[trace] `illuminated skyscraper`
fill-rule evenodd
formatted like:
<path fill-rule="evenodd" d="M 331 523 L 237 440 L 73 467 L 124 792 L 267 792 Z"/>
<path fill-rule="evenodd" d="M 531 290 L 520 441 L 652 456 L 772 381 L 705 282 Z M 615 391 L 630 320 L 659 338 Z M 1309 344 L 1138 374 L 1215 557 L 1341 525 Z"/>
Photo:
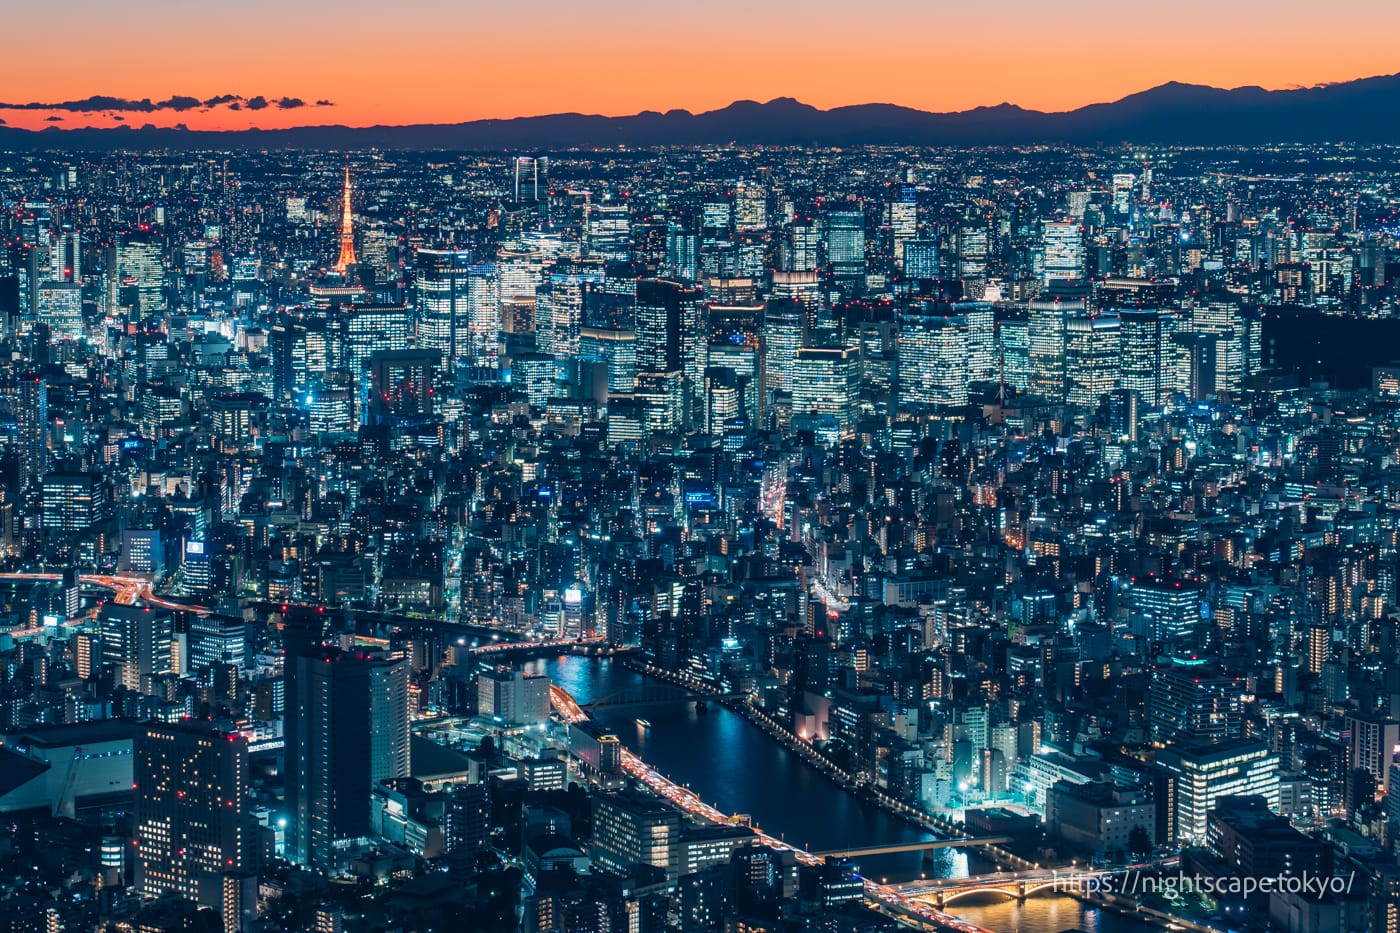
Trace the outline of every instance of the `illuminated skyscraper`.
<path fill-rule="evenodd" d="M 700 266 L 700 244 L 698 236 L 676 224 L 671 224 L 667 228 L 665 273 L 670 277 L 682 281 L 692 282 L 698 279 Z"/>
<path fill-rule="evenodd" d="M 932 240 L 911 240 L 903 244 L 903 270 L 907 279 L 935 279 L 940 277 L 940 254 L 937 241 Z"/>
<path fill-rule="evenodd" d="M 912 186 L 900 186 L 897 196 L 886 207 L 886 221 L 891 230 L 893 245 L 893 257 L 897 266 L 904 267 L 906 258 L 906 245 L 915 239 L 918 234 L 916 191 Z"/>
<path fill-rule="evenodd" d="M 548 194 L 548 157 L 538 157 L 520 156 L 513 159 L 513 198 L 516 203 L 538 202 Z"/>
<path fill-rule="evenodd" d="M 964 405 L 968 399 L 968 365 L 969 343 L 968 318 L 962 315 L 937 313 L 934 308 L 914 308 L 901 315 L 899 325 L 899 401 L 902 406 L 912 407 Z"/>
<path fill-rule="evenodd" d="M 450 366 L 466 354 L 470 334 L 468 283 L 472 260 L 471 254 L 464 250 L 446 250 L 425 249 L 418 251 L 416 290 L 418 310 L 418 341 L 421 346 L 441 351 Z"/>
<path fill-rule="evenodd" d="M 247 816 L 247 742 L 242 736 L 221 733 L 199 723 L 147 723 L 133 745 L 135 804 L 135 889 L 149 899 L 171 892 L 221 913 L 224 907 L 224 876 L 243 869 L 251 847 Z M 240 919 L 225 917 L 225 929 L 242 930 Z"/>
<path fill-rule="evenodd" d="M 18 484 L 20 492 L 37 484 L 48 468 L 49 452 L 46 441 L 48 426 L 48 383 L 46 378 L 36 373 L 25 373 L 18 378 L 14 389 L 9 395 L 10 409 L 17 426 L 15 442 L 18 459 Z"/>
<path fill-rule="evenodd" d="M 847 209 L 830 211 L 825 217 L 827 256 L 833 278 L 846 287 L 859 287 L 865 275 L 865 225 L 863 212 L 858 205 Z"/>
<path fill-rule="evenodd" d="M 1164 349 L 1169 350 L 1168 345 L 1173 322 L 1170 314 L 1155 310 L 1125 310 L 1119 313 L 1121 330 L 1120 334 L 1119 385 L 1121 389 L 1135 393 L 1143 406 L 1153 407 L 1163 403 L 1164 389 L 1170 386 L 1170 376 L 1164 374 Z"/>
<path fill-rule="evenodd" d="M 798 218 L 789 225 L 780 248 L 779 269 L 786 272 L 813 272 L 817 269 L 819 258 L 820 235 L 817 226 L 806 218 Z"/>
<path fill-rule="evenodd" d="M 351 307 L 342 319 L 343 349 L 344 366 L 359 384 L 364 377 L 365 366 L 374 352 L 382 350 L 407 350 L 413 330 L 410 311 L 407 305 L 382 305 L 358 304 Z"/>
<path fill-rule="evenodd" d="M 859 351 L 848 347 L 804 347 L 797 350 L 792 377 L 792 410 L 794 417 L 803 415 L 818 419 L 831 419 L 837 431 L 844 436 L 852 429 L 859 399 L 861 370 Z"/>
<path fill-rule="evenodd" d="M 734 219 L 735 230 L 742 232 L 764 230 L 767 226 L 767 191 L 760 185 L 749 181 L 738 185 L 735 190 Z"/>
<path fill-rule="evenodd" d="M 363 652 L 345 652 L 322 646 L 315 622 L 292 619 L 284 636 L 287 691 L 285 721 L 287 809 L 290 828 L 287 853 L 299 863 L 330 870 L 345 850 L 336 844 L 368 835 L 371 790 L 378 781 L 408 775 L 407 664 L 402 660 L 390 660 Z"/>
<path fill-rule="evenodd" d="M 805 329 L 806 312 L 803 306 L 792 301 L 771 301 L 764 312 L 763 331 L 764 359 L 764 391 L 791 392 L 794 367 L 797 351 L 802 346 Z"/>
<path fill-rule="evenodd" d="M 989 254 L 989 241 L 987 229 L 983 226 L 969 226 L 959 229 L 957 236 L 958 267 L 957 274 L 960 279 L 975 280 L 985 278 L 988 271 L 987 266 Z"/>
<path fill-rule="evenodd" d="M 54 340 L 80 340 L 83 334 L 82 297 L 81 285 L 70 282 L 45 282 L 39 286 L 37 298 L 37 315 L 39 321 L 48 325 Z"/>
<path fill-rule="evenodd" d="M 1136 181 L 1136 176 L 1130 173 L 1117 173 L 1112 176 L 1112 204 L 1114 212 L 1125 215 L 1129 212 L 1133 189 Z"/>
<path fill-rule="evenodd" d="M 1279 759 L 1263 742 L 1235 741 L 1215 744 L 1172 745 L 1157 752 L 1156 763 L 1170 778 L 1178 838 L 1184 841 L 1201 840 L 1205 838 L 1209 813 L 1222 796 L 1262 795 L 1271 810 L 1277 811 L 1279 803 Z"/>
<path fill-rule="evenodd" d="M 632 393 L 635 383 L 637 363 L 636 356 L 636 336 L 634 332 L 621 330 L 597 328 L 582 328 L 580 334 L 578 355 L 580 359 L 601 361 L 607 365 L 608 391 L 610 395 L 623 395 Z"/>
<path fill-rule="evenodd" d="M 700 289 L 688 287 L 677 281 L 662 279 L 649 279 L 638 282 L 635 319 L 637 371 L 661 372 L 680 371 L 683 364 L 683 327 L 690 316 L 687 312 L 686 303 L 699 302 L 701 297 Z"/>
<path fill-rule="evenodd" d="M 115 262 L 111 269 L 110 285 L 112 290 L 109 307 L 138 312 L 143 315 L 154 315 L 165 308 L 165 276 L 161 245 L 158 239 L 147 233 L 131 233 L 119 236 L 115 250 Z"/>
<path fill-rule="evenodd" d="M 995 382 L 998 378 L 995 313 L 990 302 L 961 302 L 954 306 L 954 312 L 968 321 L 968 380 L 975 382 Z"/>
<path fill-rule="evenodd" d="M 489 263 L 483 263 L 472 266 L 468 271 L 467 294 L 469 336 L 467 350 L 467 359 L 472 366 L 499 369 L 499 357 L 503 326 L 499 277 L 496 265 Z"/>
<path fill-rule="evenodd" d="M 174 626 L 170 613 L 147 606 L 141 607 L 108 604 L 103 607 L 99 618 L 102 662 L 115 670 L 117 680 L 129 690 L 148 693 L 151 689 L 152 679 L 174 673 Z"/>
<path fill-rule="evenodd" d="M 1239 305 L 1232 301 L 1219 299 L 1195 305 L 1190 312 L 1190 327 L 1195 333 L 1212 335 L 1215 339 L 1215 380 L 1212 388 L 1215 393 L 1234 393 L 1240 390 L 1244 378 L 1250 374 L 1249 360 L 1251 332 Z"/>
<path fill-rule="evenodd" d="M 1085 276 L 1085 252 L 1082 231 L 1078 224 L 1072 221 L 1047 221 L 1042 226 L 1042 231 L 1040 251 L 1042 278 L 1045 285 L 1058 281 L 1081 281 Z"/>
<path fill-rule="evenodd" d="M 1119 368 L 1119 348 L 1120 326 L 1117 315 L 1106 314 L 1089 317 L 1076 317 L 1067 321 L 1065 342 L 1066 364 L 1066 400 L 1068 404 L 1084 408 L 1096 408 L 1105 396 L 1115 389 Z"/>
<path fill-rule="evenodd" d="M 582 325 L 585 296 L 591 289 L 601 287 L 604 279 L 604 271 L 601 263 L 596 261 L 559 261 L 544 279 L 537 294 L 536 309 L 536 345 L 539 352 L 552 354 L 557 357 L 571 357 L 577 355 L 580 329 Z"/>
<path fill-rule="evenodd" d="M 1085 305 L 1080 301 L 1053 296 L 1030 302 L 1027 335 L 1029 378 L 1029 391 L 1051 402 L 1064 401 L 1066 386 L 1066 361 L 1065 344 L 1067 323 L 1070 318 L 1084 315 Z"/>

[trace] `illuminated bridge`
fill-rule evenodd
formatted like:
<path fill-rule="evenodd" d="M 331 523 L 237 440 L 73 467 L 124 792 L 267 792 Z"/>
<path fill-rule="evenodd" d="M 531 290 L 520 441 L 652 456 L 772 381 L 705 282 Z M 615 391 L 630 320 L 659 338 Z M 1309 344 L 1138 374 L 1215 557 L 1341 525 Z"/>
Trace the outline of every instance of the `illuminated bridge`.
<path fill-rule="evenodd" d="M 747 695 L 740 692 L 698 694 L 686 688 L 667 683 L 648 683 L 643 685 L 608 694 L 588 703 L 581 704 L 582 708 L 590 712 L 621 707 L 658 705 L 740 699 Z"/>
<path fill-rule="evenodd" d="M 965 898 L 980 897 L 1004 898 L 1020 902 L 1039 894 L 1073 893 L 1073 889 L 1084 887 L 1090 877 L 1100 874 L 1099 872 L 1038 869 L 1024 872 L 990 874 L 957 878 L 930 879 L 898 886 L 897 890 L 906 898 L 927 904 L 941 911 L 949 905 Z"/>
<path fill-rule="evenodd" d="M 934 850 L 948 848 L 968 848 L 981 846 L 1006 844 L 1012 841 L 1010 836 L 985 836 L 980 837 L 932 839 L 921 842 L 813 852 L 814 856 L 837 858 L 854 858 L 863 856 L 915 852 L 930 852 Z"/>

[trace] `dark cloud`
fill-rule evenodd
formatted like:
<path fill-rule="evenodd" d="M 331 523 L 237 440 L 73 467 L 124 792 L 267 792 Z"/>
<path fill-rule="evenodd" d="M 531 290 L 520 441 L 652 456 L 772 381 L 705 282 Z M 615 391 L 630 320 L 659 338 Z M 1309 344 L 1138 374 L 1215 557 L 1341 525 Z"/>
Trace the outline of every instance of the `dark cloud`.
<path fill-rule="evenodd" d="M 54 115 L 51 115 L 45 118 L 46 122 L 63 122 L 63 117 L 58 116 Z"/>
<path fill-rule="evenodd" d="M 125 121 L 126 117 L 122 115 L 118 114 L 112 117 L 113 120 L 118 121 Z"/>
<path fill-rule="evenodd" d="M 232 94 L 220 94 L 206 99 L 185 95 L 172 95 L 166 99 L 154 101 L 150 98 L 134 99 L 105 95 L 94 95 L 80 99 L 57 101 L 0 102 L 0 110 L 58 111 L 72 113 L 152 113 L 160 111 L 184 112 L 193 110 L 226 107 L 231 110 L 249 109 L 260 110 L 273 106 L 283 109 L 295 109 L 308 105 L 299 97 L 284 96 L 270 99 L 262 95 L 251 97 Z M 315 106 L 333 106 L 330 101 L 318 100 Z"/>
<path fill-rule="evenodd" d="M 179 112 L 195 109 L 201 106 L 201 102 L 198 98 L 186 96 L 174 95 L 172 97 L 155 105 L 156 109 L 167 109 Z"/>

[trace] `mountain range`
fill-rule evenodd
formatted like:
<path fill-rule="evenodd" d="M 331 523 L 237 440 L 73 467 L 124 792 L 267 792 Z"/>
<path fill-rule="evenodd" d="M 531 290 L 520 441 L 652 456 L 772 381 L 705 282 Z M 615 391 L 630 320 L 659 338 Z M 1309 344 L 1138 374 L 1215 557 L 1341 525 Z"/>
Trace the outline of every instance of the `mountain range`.
<path fill-rule="evenodd" d="M 681 109 L 614 117 L 573 113 L 456 123 L 358 127 L 324 125 L 272 130 L 201 131 L 156 126 L 28 130 L 0 125 L 0 150 L 223 149 L 304 149 L 519 150 L 721 144 L 778 145 L 1017 145 L 1043 143 L 1212 145 L 1327 142 L 1400 143 L 1400 73 L 1306 88 L 1275 90 L 1252 87 L 1225 89 L 1172 82 L 1127 97 L 1063 112 L 1041 112 L 1007 104 L 950 113 L 934 113 L 891 104 L 864 104 L 821 110 L 788 97 L 765 102 L 738 101 L 723 108 L 696 114 Z"/>

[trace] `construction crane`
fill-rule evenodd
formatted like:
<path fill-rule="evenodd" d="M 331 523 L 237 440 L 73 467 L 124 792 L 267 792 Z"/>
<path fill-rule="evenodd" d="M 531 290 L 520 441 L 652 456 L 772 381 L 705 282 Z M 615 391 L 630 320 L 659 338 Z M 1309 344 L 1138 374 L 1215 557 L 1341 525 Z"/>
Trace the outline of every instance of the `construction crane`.
<path fill-rule="evenodd" d="M 79 758 L 85 754 L 85 748 L 81 746 L 75 746 L 68 763 L 67 772 L 62 791 L 54 804 L 53 816 L 66 816 L 72 818 L 76 818 L 76 801 L 71 799 L 72 791 L 76 776 Z"/>

